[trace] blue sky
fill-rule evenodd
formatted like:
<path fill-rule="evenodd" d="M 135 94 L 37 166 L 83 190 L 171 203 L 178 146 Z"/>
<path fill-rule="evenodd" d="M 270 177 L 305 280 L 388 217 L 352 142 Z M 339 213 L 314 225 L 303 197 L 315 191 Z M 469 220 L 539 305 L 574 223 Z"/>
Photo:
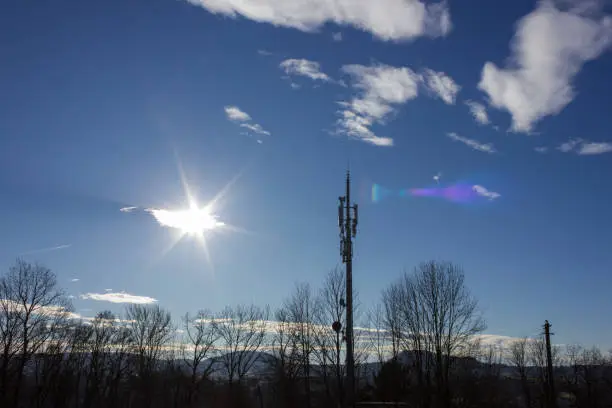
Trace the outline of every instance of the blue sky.
<path fill-rule="evenodd" d="M 328 271 L 339 263 L 336 198 L 343 193 L 344 174 L 349 161 L 361 214 L 354 269 L 356 287 L 366 308 L 378 301 L 381 290 L 408 268 L 428 259 L 451 260 L 464 266 L 468 285 L 479 299 L 492 334 L 511 336 L 536 335 L 545 318 L 551 321 L 557 343 L 580 342 L 612 347 L 612 329 L 608 321 L 612 231 L 610 218 L 612 138 L 608 110 L 612 103 L 612 53 L 612 18 L 603 2 L 567 0 L 552 2 L 473 0 L 469 7 L 456 2 L 425 5 L 416 0 L 389 0 L 374 2 L 318 0 L 191 0 L 83 2 L 71 0 L 32 3 L 8 0 L 0 16 L 0 266 L 6 270 L 18 256 L 45 264 L 56 272 L 62 285 L 74 298 L 75 310 L 87 317 L 104 308 L 120 312 L 122 304 L 99 300 L 126 294 L 153 299 L 176 314 L 252 302 L 277 306 L 299 280 L 318 286 Z M 240 228 L 241 232 L 221 228 L 205 235 L 212 268 L 198 239 L 187 237 L 165 252 L 179 231 L 161 226 L 147 209 L 180 209 L 188 206 L 179 171 L 179 162 L 194 195 L 205 204 L 231 183 L 214 210 L 219 220 Z M 500 195 L 463 204 L 430 197 L 399 197 L 398 193 L 373 204 L 370 193 L 373 182 L 392 190 L 435 187 L 438 173 L 440 188 L 459 182 L 481 186 Z"/>

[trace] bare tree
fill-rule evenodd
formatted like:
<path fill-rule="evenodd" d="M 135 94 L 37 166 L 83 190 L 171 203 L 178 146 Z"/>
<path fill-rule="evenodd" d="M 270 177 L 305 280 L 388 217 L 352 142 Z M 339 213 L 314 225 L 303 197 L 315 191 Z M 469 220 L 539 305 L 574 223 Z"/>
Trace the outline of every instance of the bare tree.
<path fill-rule="evenodd" d="M 468 345 L 472 337 L 485 329 L 485 323 L 478 313 L 477 302 L 470 293 L 465 284 L 464 271 L 458 266 L 444 262 L 431 261 L 419 265 L 410 276 L 407 272 L 400 281 L 391 286 L 391 290 L 393 301 L 391 305 L 400 309 L 401 336 L 404 349 L 415 350 L 415 364 L 420 386 L 430 388 L 429 383 L 433 380 L 437 386 L 438 397 L 444 406 L 450 406 L 451 399 L 450 390 L 450 380 L 451 356 L 455 355 Z M 427 400 L 429 392 L 425 391 L 425 405 L 430 404 Z"/>
<path fill-rule="evenodd" d="M 65 325 L 66 320 L 72 307 L 63 291 L 57 287 L 57 281 L 53 272 L 49 269 L 40 265 L 28 263 L 18 258 L 15 265 L 10 268 L 7 274 L 0 279 L 0 294 L 2 313 L 1 321 L 3 346 L 2 369 L 0 384 L 0 398 L 4 399 L 7 407 L 12 401 L 13 407 L 18 405 L 25 367 L 31 357 L 41 349 L 55 328 Z M 14 376 L 13 394 L 8 396 L 9 375 L 13 357 L 17 360 Z"/>
<path fill-rule="evenodd" d="M 153 375 L 165 348 L 172 337 L 174 332 L 170 313 L 164 310 L 157 305 L 151 305 L 131 304 L 126 309 L 126 318 L 128 322 L 128 327 L 133 341 L 132 346 L 136 361 L 136 371 L 140 388 L 143 406 L 150 407 L 152 399 L 154 387 L 153 380 Z"/>
<path fill-rule="evenodd" d="M 515 341 L 510 345 L 509 356 L 509 361 L 516 369 L 520 379 L 524 400 L 525 406 L 530 408 L 532 404 L 532 398 L 529 383 L 528 368 L 530 363 L 529 359 L 528 338 L 525 337 Z"/>
<path fill-rule="evenodd" d="M 549 400 L 549 382 L 547 366 L 547 359 L 546 344 L 543 334 L 529 342 L 528 350 L 529 354 L 529 360 L 535 371 L 536 378 L 540 386 L 539 394 L 533 398 L 535 403 L 536 398 L 541 404 Z M 553 368 L 559 365 L 561 358 L 560 348 L 555 345 L 551 345 L 551 353 Z"/>
<path fill-rule="evenodd" d="M 193 403 L 193 398 L 198 393 L 200 381 L 205 379 L 211 374 L 214 360 L 211 358 L 216 350 L 214 346 L 219 336 L 212 323 L 213 319 L 213 314 L 208 311 L 204 310 L 198 312 L 195 317 L 191 317 L 187 313 L 183 318 L 183 326 L 188 348 L 182 348 L 181 353 L 182 359 L 191 370 L 189 388 L 187 398 L 189 404 Z M 206 366 L 202 366 L 205 361 L 207 361 Z M 200 380 L 197 379 L 200 375 Z"/>
<path fill-rule="evenodd" d="M 608 364 L 608 362 L 598 347 L 584 348 L 578 345 L 572 345 L 567 347 L 566 354 L 568 358 L 568 362 L 572 370 L 573 377 L 568 379 L 569 391 L 575 396 L 575 406 L 579 408 L 585 407 L 594 408 L 608 406 L 603 404 L 611 402 L 609 396 L 606 402 L 606 394 L 610 394 L 606 387 L 605 374 Z"/>
<path fill-rule="evenodd" d="M 266 334 L 268 315 L 268 308 L 262 309 L 254 305 L 247 306 L 242 305 L 235 307 L 227 307 L 211 322 L 219 338 L 219 344 L 221 351 L 219 359 L 228 377 L 230 388 L 232 388 L 235 381 L 241 382 L 244 377 L 260 358 L 260 353 Z"/>
<path fill-rule="evenodd" d="M 297 379 L 300 373 L 301 359 L 296 326 L 292 321 L 287 310 L 283 306 L 275 312 L 275 329 L 272 341 L 272 349 L 273 361 L 275 365 L 276 380 L 276 395 L 279 400 L 279 405 L 289 406 L 293 406 L 297 405 L 296 391 Z"/>
<path fill-rule="evenodd" d="M 315 348 L 316 342 L 315 337 L 314 320 L 318 306 L 317 300 L 313 294 L 309 284 L 305 283 L 297 284 L 294 292 L 285 302 L 284 306 L 289 321 L 293 326 L 292 332 L 298 349 L 300 362 L 300 370 L 304 378 L 306 406 L 310 408 L 310 396 L 311 358 Z"/>
<path fill-rule="evenodd" d="M 371 347 L 376 357 L 376 361 L 381 365 L 386 361 L 387 361 L 390 354 L 388 350 L 391 336 L 388 335 L 388 331 L 386 330 L 386 326 L 384 310 L 381 304 L 377 304 L 369 313 L 368 318 L 369 323 L 368 325 L 373 331 L 369 337 L 371 343 Z"/>
<path fill-rule="evenodd" d="M 108 357 L 108 375 L 106 376 L 103 388 L 104 392 L 103 400 L 107 402 L 102 406 L 116 406 L 119 402 L 121 398 L 121 386 L 131 373 L 132 366 L 130 363 L 130 358 L 133 347 L 134 339 L 130 328 L 116 318 L 111 318 L 110 322 L 112 330 L 112 336 L 110 342 L 113 351 Z"/>
<path fill-rule="evenodd" d="M 341 403 L 343 392 L 342 384 L 344 373 L 344 353 L 345 303 L 346 285 L 344 273 L 341 268 L 335 268 L 328 273 L 319 294 L 319 307 L 315 320 L 317 324 L 317 330 L 315 338 L 316 344 L 313 357 L 319 366 L 325 385 L 328 398 L 332 398 L 332 385 L 330 381 L 330 375 L 335 384 L 334 391 L 337 400 Z M 339 322 L 342 328 L 341 332 L 334 332 L 331 325 L 335 322 Z"/>
<path fill-rule="evenodd" d="M 114 350 L 114 344 L 116 328 L 116 317 L 109 311 L 102 311 L 97 314 L 91 323 L 90 329 L 91 333 L 88 339 L 89 363 L 86 368 L 85 385 L 86 394 L 83 405 L 87 408 L 93 406 L 101 406 L 101 401 L 102 397 L 105 393 L 105 381 L 110 374 L 110 359 Z"/>

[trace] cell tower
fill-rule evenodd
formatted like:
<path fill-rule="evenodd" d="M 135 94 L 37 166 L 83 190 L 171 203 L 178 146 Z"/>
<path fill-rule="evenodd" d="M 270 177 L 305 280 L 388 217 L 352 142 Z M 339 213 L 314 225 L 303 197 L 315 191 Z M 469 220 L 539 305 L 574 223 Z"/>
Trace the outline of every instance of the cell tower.
<path fill-rule="evenodd" d="M 346 399 L 346 406 L 351 408 L 355 406 L 355 387 L 354 364 L 353 312 L 352 275 L 353 239 L 356 235 L 358 219 L 358 208 L 357 204 L 351 204 L 350 197 L 350 172 L 347 170 L 346 183 L 346 195 L 339 197 L 338 219 L 338 223 L 340 230 L 340 250 L 343 264 L 346 264 L 346 326 L 345 330 L 346 342 L 346 363 L 347 383 L 345 388 L 347 392 Z"/>

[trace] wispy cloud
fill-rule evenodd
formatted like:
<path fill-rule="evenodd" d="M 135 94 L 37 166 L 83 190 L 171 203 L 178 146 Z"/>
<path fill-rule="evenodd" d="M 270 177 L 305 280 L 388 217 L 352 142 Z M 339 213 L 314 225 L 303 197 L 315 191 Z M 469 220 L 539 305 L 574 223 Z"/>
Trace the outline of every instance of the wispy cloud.
<path fill-rule="evenodd" d="M 549 147 L 542 146 L 538 146 L 540 147 L 535 147 L 534 150 L 539 153 L 547 153 L 549 149 L 547 148 Z"/>
<path fill-rule="evenodd" d="M 242 122 L 249 121 L 251 120 L 251 116 L 236 106 L 225 106 L 224 108 L 227 118 L 232 121 Z"/>
<path fill-rule="evenodd" d="M 81 280 L 78 278 L 74 278 L 69 281 L 73 282 L 77 282 Z"/>
<path fill-rule="evenodd" d="M 124 207 L 119 210 L 122 212 L 131 212 L 139 208 L 135 206 L 127 206 L 129 207 Z"/>
<path fill-rule="evenodd" d="M 475 150 L 476 150 L 491 154 L 497 151 L 494 146 L 490 143 L 486 144 L 481 143 L 473 139 L 466 138 L 459 135 L 453 132 L 447 134 L 448 137 L 454 140 L 462 143 L 466 145 Z"/>
<path fill-rule="evenodd" d="M 332 34 L 332 39 L 337 42 L 339 42 L 343 40 L 343 34 L 340 32 L 336 32 Z"/>
<path fill-rule="evenodd" d="M 266 50 L 260 49 L 256 51 L 258 52 L 257 53 L 262 56 L 271 56 L 275 54 L 271 52 Z"/>
<path fill-rule="evenodd" d="M 38 253 L 47 252 L 65 249 L 69 248 L 73 245 L 71 244 L 65 244 L 56 246 L 37 249 L 27 251 L 20 254 L 21 255 L 28 255 Z"/>
<path fill-rule="evenodd" d="M 581 155 L 595 155 L 608 153 L 612 152 L 612 143 L 604 142 L 589 142 L 579 138 L 571 139 L 563 143 L 557 147 L 557 150 L 566 153 L 572 152 Z"/>
<path fill-rule="evenodd" d="M 484 105 L 478 102 L 467 100 L 465 103 L 468 107 L 470 111 L 476 122 L 482 125 L 486 125 L 490 123 L 490 121 L 486 109 Z"/>
<path fill-rule="evenodd" d="M 256 124 L 243 123 L 239 125 L 255 133 L 265 135 L 270 135 L 270 132 L 262 128 L 260 124 Z"/>
<path fill-rule="evenodd" d="M 225 106 L 224 110 L 228 119 L 235 123 L 239 123 L 240 126 L 254 133 L 268 136 L 272 134 L 263 128 L 260 124 L 252 122 L 251 116 L 236 106 Z M 258 143 L 262 142 L 258 139 Z"/>
<path fill-rule="evenodd" d="M 496 192 L 490 191 L 484 187 L 479 185 L 474 185 L 472 188 L 474 192 L 475 192 L 482 197 L 488 198 L 489 200 L 493 200 L 498 198 L 502 196 L 500 194 Z"/>
<path fill-rule="evenodd" d="M 382 40 L 402 41 L 411 40 L 422 36 L 435 37 L 443 36 L 449 33 L 452 27 L 449 9 L 445 1 L 434 3 L 421 0 L 380 0 L 374 1 L 332 0 L 228 0 L 221 1 L 201 0 L 186 0 L 190 3 L 204 8 L 213 14 L 221 14 L 233 18 L 239 16 L 258 22 L 271 24 L 275 26 L 291 28 L 307 32 L 315 32 L 325 24 L 332 23 L 342 26 L 348 26 L 365 31 Z"/>
<path fill-rule="evenodd" d="M 421 77 L 407 67 L 401 68 L 380 64 L 375 66 L 352 65 L 343 66 L 342 70 L 351 77 L 353 87 L 358 93 L 350 100 L 339 103 L 346 109 L 339 111 L 340 117 L 337 123 L 340 132 L 378 146 L 392 146 L 394 141 L 390 138 L 377 136 L 370 128 L 374 123 L 384 124 L 389 115 L 395 111 L 397 106 L 417 97 L 418 93 L 418 83 Z"/>
<path fill-rule="evenodd" d="M 439 172 L 437 174 L 433 176 L 433 180 L 437 183 L 439 184 L 439 182 L 442 176 L 442 174 L 443 173 Z"/>
<path fill-rule="evenodd" d="M 428 90 L 443 100 L 447 104 L 451 105 L 455 104 L 456 97 L 461 88 L 452 78 L 443 72 L 437 72 L 430 69 L 424 69 L 423 81 Z"/>
<path fill-rule="evenodd" d="M 82 299 L 87 300 L 104 301 L 114 303 L 122 303 L 145 304 L 149 304 L 157 302 L 157 300 L 151 297 L 134 295 L 124 292 L 107 292 L 105 293 L 87 293 L 79 296 Z"/>
<path fill-rule="evenodd" d="M 325 82 L 331 82 L 332 80 L 328 75 L 321 71 L 320 64 L 317 62 L 304 59 L 288 59 L 280 62 L 280 68 L 288 75 L 303 76 L 313 80 L 319 80 Z"/>
<path fill-rule="evenodd" d="M 581 143 L 581 139 L 572 139 L 565 142 L 563 143 L 557 147 L 558 150 L 565 153 L 569 152 L 575 149 L 576 146 L 580 143 Z"/>
<path fill-rule="evenodd" d="M 511 46 L 512 50 L 511 65 L 503 70 L 490 61 L 484 65 L 478 87 L 488 95 L 490 104 L 494 107 L 508 111 L 512 116 L 512 130 L 520 132 L 530 132 L 537 121 L 547 116 L 558 114 L 573 100 L 575 93 L 572 83 L 585 62 L 598 58 L 612 43 L 612 16 L 602 16 L 598 9 L 593 7 L 578 7 L 579 3 L 569 4 L 564 0 L 541 0 L 534 11 L 522 18 L 519 22 Z M 602 2 L 592 2 L 592 6 Z"/>
<path fill-rule="evenodd" d="M 612 143 L 603 143 L 605 142 L 595 143 L 590 142 L 588 143 L 583 143 L 578 151 L 578 155 L 594 155 L 608 153 L 612 152 Z"/>

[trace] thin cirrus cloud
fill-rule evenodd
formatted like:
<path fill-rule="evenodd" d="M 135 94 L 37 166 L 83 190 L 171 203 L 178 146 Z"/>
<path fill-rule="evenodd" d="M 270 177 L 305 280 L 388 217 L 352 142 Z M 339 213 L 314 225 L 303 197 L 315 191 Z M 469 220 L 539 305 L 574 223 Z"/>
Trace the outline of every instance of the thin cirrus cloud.
<path fill-rule="evenodd" d="M 454 105 L 458 94 L 461 88 L 450 76 L 443 72 L 437 72 L 430 69 L 425 69 L 422 76 L 422 80 L 426 87 L 431 93 L 440 98 L 447 104 Z"/>
<path fill-rule="evenodd" d="M 155 303 L 159 300 L 146 296 L 133 295 L 125 292 L 106 292 L 104 293 L 88 293 L 80 295 L 80 298 L 84 300 L 89 300 L 102 301 L 114 303 L 120 303 L 143 304 L 150 304 Z"/>
<path fill-rule="evenodd" d="M 470 100 L 464 102 L 469 109 L 471 114 L 476 122 L 482 125 L 486 125 L 490 123 L 490 122 L 486 108 L 484 105 L 478 102 Z"/>
<path fill-rule="evenodd" d="M 356 94 L 348 101 L 343 101 L 339 104 L 344 108 L 339 112 L 340 118 L 337 122 L 339 132 L 377 146 L 393 146 L 393 139 L 376 135 L 370 128 L 375 123 L 384 124 L 387 118 L 396 111 L 397 106 L 418 97 L 418 86 L 421 77 L 409 68 L 403 67 L 398 68 L 382 64 L 372 66 L 354 65 L 346 65 L 341 70 L 350 76 L 352 81 L 352 87 L 356 90 Z"/>
<path fill-rule="evenodd" d="M 252 122 L 251 116 L 247 113 L 243 111 L 237 106 L 225 106 L 224 109 L 226 115 L 229 120 L 250 131 L 259 135 L 264 135 L 269 136 L 272 134 L 263 128 L 260 124 Z M 262 143 L 261 139 L 257 139 L 258 143 Z"/>
<path fill-rule="evenodd" d="M 243 123 L 239 125 L 255 133 L 263 135 L 270 135 L 270 132 L 264 129 L 258 124 Z"/>
<path fill-rule="evenodd" d="M 492 143 L 484 144 L 479 142 L 473 139 L 463 137 L 453 132 L 447 134 L 447 136 L 453 140 L 464 144 L 474 150 L 492 154 L 498 152 L 495 148 Z"/>
<path fill-rule="evenodd" d="M 393 138 L 379 136 L 371 129 L 374 124 L 384 125 L 389 117 L 396 113 L 399 106 L 417 97 L 419 93 L 419 88 L 424 87 L 429 94 L 439 98 L 449 105 L 455 104 L 457 96 L 461 88 L 450 76 L 443 72 L 439 72 L 426 68 L 422 73 L 418 73 L 407 67 L 396 67 L 384 64 L 375 64 L 368 66 L 353 64 L 342 66 L 342 72 L 350 77 L 350 86 L 354 92 L 348 100 L 340 101 L 339 105 L 344 109 L 338 110 L 337 132 L 377 146 L 394 146 Z M 280 66 L 287 75 L 295 75 L 305 77 L 315 81 L 321 81 L 346 86 L 344 81 L 332 79 L 329 75 L 322 71 L 318 62 L 302 59 L 289 59 L 281 62 Z M 292 83 L 292 87 L 297 88 L 300 86 Z"/>
<path fill-rule="evenodd" d="M 125 212 L 127 213 L 132 212 L 138 209 L 138 207 L 134 206 L 128 206 L 120 209 L 121 212 Z"/>
<path fill-rule="evenodd" d="M 482 70 L 481 79 L 477 87 L 488 95 L 490 106 L 507 111 L 512 115 L 512 131 L 530 133 L 536 123 L 547 116 L 558 114 L 574 99 L 575 95 L 572 82 L 585 63 L 598 57 L 612 45 L 612 16 L 602 16 L 598 6 L 602 3 L 598 1 L 588 2 L 589 7 L 583 7 L 587 3 L 574 0 L 541 0 L 533 11 L 519 21 L 511 46 L 512 50 L 511 63 L 507 68 L 498 68 L 493 62 L 486 62 Z"/>
<path fill-rule="evenodd" d="M 303 76 L 315 81 L 332 82 L 332 79 L 328 75 L 321 71 L 320 64 L 317 62 L 304 59 L 288 59 L 280 62 L 280 68 L 288 75 Z"/>
<path fill-rule="evenodd" d="M 71 244 L 64 244 L 55 246 L 36 249 L 27 251 L 20 254 L 20 256 L 27 255 L 35 254 L 39 253 L 55 251 L 69 248 L 73 245 Z"/>
<path fill-rule="evenodd" d="M 315 32 L 324 25 L 332 23 L 342 26 L 351 26 L 356 29 L 371 33 L 376 38 L 388 41 L 406 41 L 425 36 L 434 38 L 447 35 L 451 31 L 452 26 L 449 8 L 445 1 L 434 3 L 422 0 L 388 0 L 366 1 L 342 0 L 186 0 L 192 4 L 201 7 L 214 14 L 219 14 L 234 18 L 240 16 L 257 22 L 271 24 L 275 26 L 295 29 L 305 32 Z"/>
<path fill-rule="evenodd" d="M 242 122 L 251 120 L 251 116 L 236 106 L 227 106 L 224 108 L 227 118 L 232 121 Z"/>
<path fill-rule="evenodd" d="M 580 155 L 596 155 L 608 153 L 612 153 L 612 143 L 604 142 L 589 142 L 579 138 L 577 139 L 572 139 L 565 142 L 558 146 L 557 149 L 558 150 L 565 153 L 569 153 L 571 152 Z"/>
<path fill-rule="evenodd" d="M 501 195 L 501 194 L 489 190 L 482 186 L 478 185 L 474 185 L 472 188 L 474 192 L 478 195 L 482 197 L 487 198 L 490 200 L 494 200 L 502 196 Z"/>

